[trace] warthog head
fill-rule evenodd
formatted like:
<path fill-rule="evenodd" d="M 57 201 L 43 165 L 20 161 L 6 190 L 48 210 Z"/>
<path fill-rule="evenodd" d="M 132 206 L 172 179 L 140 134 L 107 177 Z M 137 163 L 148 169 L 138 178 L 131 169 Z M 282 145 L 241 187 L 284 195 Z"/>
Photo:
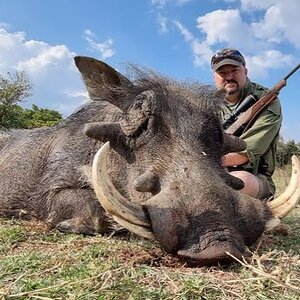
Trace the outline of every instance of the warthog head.
<path fill-rule="evenodd" d="M 219 117 L 219 108 L 224 94 L 201 84 L 179 83 L 150 72 L 144 72 L 139 68 L 135 68 L 136 79 L 132 82 L 104 63 L 88 57 L 76 57 L 75 62 L 81 73 L 91 99 L 95 101 L 107 101 L 120 110 L 120 118 L 111 122 L 89 123 L 85 129 L 87 135 L 104 143 L 94 158 L 91 180 L 97 196 L 101 204 L 114 220 L 134 233 L 149 239 L 156 239 L 166 252 L 179 256 L 192 265 L 207 265 L 231 261 L 232 257 L 228 253 L 237 258 L 241 258 L 247 246 L 253 244 L 265 230 L 277 224 L 278 218 L 285 216 L 297 202 L 300 192 L 299 163 L 296 157 L 293 162 L 293 172 L 290 185 L 284 194 L 268 204 L 247 196 L 238 191 L 243 185 L 237 178 L 230 176 L 222 166 L 222 154 L 229 152 L 239 151 L 246 146 L 240 139 L 224 134 Z"/>

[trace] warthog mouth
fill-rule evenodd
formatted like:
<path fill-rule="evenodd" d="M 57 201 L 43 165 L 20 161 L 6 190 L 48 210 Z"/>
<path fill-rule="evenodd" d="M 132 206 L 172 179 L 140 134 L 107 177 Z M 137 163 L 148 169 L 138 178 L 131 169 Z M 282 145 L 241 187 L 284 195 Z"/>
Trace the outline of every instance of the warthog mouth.
<path fill-rule="evenodd" d="M 235 244 L 228 242 L 224 241 L 217 244 L 207 248 L 201 252 L 197 253 L 195 251 L 185 250 L 184 249 L 177 252 L 178 257 L 183 260 L 187 265 L 192 267 L 211 266 L 219 264 L 222 265 L 226 265 L 232 263 L 234 260 L 234 258 L 241 260 L 243 258 L 243 254 Z"/>

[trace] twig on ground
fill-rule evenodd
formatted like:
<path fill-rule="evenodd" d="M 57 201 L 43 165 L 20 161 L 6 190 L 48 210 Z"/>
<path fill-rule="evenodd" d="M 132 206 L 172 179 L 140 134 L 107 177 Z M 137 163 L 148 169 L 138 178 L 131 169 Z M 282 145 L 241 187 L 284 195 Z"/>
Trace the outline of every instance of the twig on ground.
<path fill-rule="evenodd" d="M 263 269 L 258 269 L 251 265 L 246 262 L 244 262 L 232 255 L 231 253 L 227 252 L 225 253 L 234 259 L 242 265 L 242 266 L 251 270 L 256 274 L 268 279 L 272 281 L 278 285 L 287 289 L 289 289 L 300 294 L 300 288 L 297 287 L 293 285 L 286 283 L 282 281 L 276 277 L 269 274 L 263 271 Z"/>

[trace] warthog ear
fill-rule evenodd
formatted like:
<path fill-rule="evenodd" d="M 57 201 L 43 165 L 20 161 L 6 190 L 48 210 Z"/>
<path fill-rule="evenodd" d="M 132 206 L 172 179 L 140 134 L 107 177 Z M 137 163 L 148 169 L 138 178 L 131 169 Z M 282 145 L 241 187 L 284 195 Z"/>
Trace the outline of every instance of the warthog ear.
<path fill-rule="evenodd" d="M 127 103 L 127 94 L 132 84 L 127 78 L 105 63 L 90 57 L 76 56 L 74 59 L 77 67 L 81 73 L 84 82 L 88 92 L 91 99 L 96 101 L 103 100 L 107 101 L 118 107 L 122 110 L 125 111 L 130 104 L 131 103 Z"/>
<path fill-rule="evenodd" d="M 157 130 L 157 124 L 155 124 L 154 112 L 156 107 L 156 95 L 154 91 L 150 90 L 146 90 L 137 95 L 132 101 L 132 105 L 128 108 L 126 116 L 120 121 L 121 128 L 125 135 L 131 138 L 132 142 L 131 144 L 133 149 L 137 149 L 147 143 L 153 136 Z"/>
<path fill-rule="evenodd" d="M 147 143 L 155 133 L 156 128 L 153 124 L 153 108 L 155 105 L 155 101 L 156 97 L 153 91 L 147 90 L 149 91 L 144 91 L 139 94 L 133 99 L 132 104 L 127 111 L 118 122 L 94 122 L 86 124 L 84 131 L 86 135 L 102 142 L 106 142 L 109 141 L 112 148 L 121 155 L 125 157 L 129 161 L 133 161 L 132 150 L 136 149 Z"/>

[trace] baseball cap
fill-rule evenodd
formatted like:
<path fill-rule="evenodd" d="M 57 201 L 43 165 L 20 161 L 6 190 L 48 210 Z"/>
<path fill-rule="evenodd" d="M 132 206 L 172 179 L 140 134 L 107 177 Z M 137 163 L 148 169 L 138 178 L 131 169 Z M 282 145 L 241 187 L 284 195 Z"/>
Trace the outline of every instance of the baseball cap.
<path fill-rule="evenodd" d="M 225 48 L 221 50 L 220 50 L 215 53 L 211 59 L 211 67 L 213 71 L 215 71 L 219 68 L 224 65 L 244 66 L 247 65 L 243 56 L 238 50 L 230 48 Z"/>

